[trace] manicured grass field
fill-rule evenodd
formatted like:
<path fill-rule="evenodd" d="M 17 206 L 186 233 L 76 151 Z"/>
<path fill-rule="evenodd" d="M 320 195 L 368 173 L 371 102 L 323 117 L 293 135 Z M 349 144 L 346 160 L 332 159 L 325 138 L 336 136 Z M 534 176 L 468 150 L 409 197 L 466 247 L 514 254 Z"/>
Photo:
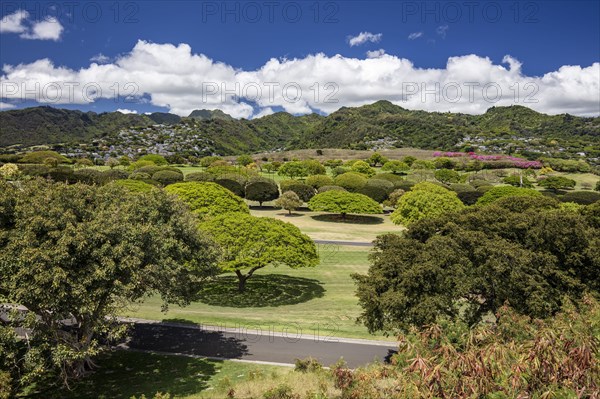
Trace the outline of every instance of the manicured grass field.
<path fill-rule="evenodd" d="M 394 233 L 398 233 L 402 231 L 404 227 L 393 224 L 390 219 L 390 215 L 348 215 L 345 221 L 341 219 L 338 215 L 325 213 L 312 212 L 305 208 L 296 211 L 290 216 L 287 211 L 266 206 L 261 209 L 257 206 L 252 206 L 251 214 L 255 216 L 270 217 L 294 224 L 302 230 L 307 235 L 316 240 L 326 240 L 371 242 L 379 235 L 390 232 Z M 251 205 L 256 203 L 249 202 Z"/>
<path fill-rule="evenodd" d="M 234 275 L 230 274 L 223 275 L 217 282 L 210 284 L 200 293 L 198 299 L 186 307 L 171 306 L 167 313 L 162 313 L 160 297 L 151 297 L 124 315 L 146 319 L 182 321 L 233 328 L 272 330 L 287 333 L 296 337 L 334 336 L 359 338 L 386 339 L 382 336 L 370 335 L 365 326 L 355 323 L 360 311 L 355 294 L 355 285 L 350 276 L 353 273 L 366 273 L 368 269 L 368 248 L 352 247 L 345 247 L 334 245 L 318 245 L 321 261 L 320 265 L 314 268 L 291 269 L 283 266 L 276 268 L 270 266 L 256 272 L 254 276 L 248 280 L 246 293 L 237 293 L 237 283 Z"/>
<path fill-rule="evenodd" d="M 264 380 L 268 381 L 283 378 L 294 371 L 290 368 L 228 361 L 223 361 L 177 356 L 162 355 L 125 351 L 116 351 L 100 357 L 97 361 L 98 369 L 87 378 L 74 384 L 71 390 L 56 388 L 54 390 L 37 393 L 29 396 L 38 399 L 69 399 L 73 398 L 120 399 L 139 398 L 143 395 L 150 399 L 158 392 L 164 393 L 168 392 L 176 398 L 226 398 L 229 390 L 235 385 Z"/>

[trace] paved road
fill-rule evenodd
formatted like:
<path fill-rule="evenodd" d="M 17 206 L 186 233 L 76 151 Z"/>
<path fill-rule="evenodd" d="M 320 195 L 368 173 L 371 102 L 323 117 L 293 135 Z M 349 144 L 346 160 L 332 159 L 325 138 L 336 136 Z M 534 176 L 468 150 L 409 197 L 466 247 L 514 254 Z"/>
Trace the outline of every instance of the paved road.
<path fill-rule="evenodd" d="M 345 241 L 323 240 L 313 240 L 316 244 L 329 245 L 351 246 L 372 247 L 374 243 L 370 242 L 365 242 Z"/>
<path fill-rule="evenodd" d="M 325 365 L 331 365 L 343 357 L 349 367 L 353 368 L 371 362 L 376 359 L 384 360 L 397 349 L 393 342 L 360 340 L 328 337 L 299 337 L 298 331 L 290 331 L 288 335 L 266 331 L 227 329 L 223 332 L 214 328 L 191 325 L 145 321 L 136 321 L 132 327 L 129 341 L 123 346 L 135 349 L 229 359 L 293 364 L 296 359 L 311 356 Z"/>

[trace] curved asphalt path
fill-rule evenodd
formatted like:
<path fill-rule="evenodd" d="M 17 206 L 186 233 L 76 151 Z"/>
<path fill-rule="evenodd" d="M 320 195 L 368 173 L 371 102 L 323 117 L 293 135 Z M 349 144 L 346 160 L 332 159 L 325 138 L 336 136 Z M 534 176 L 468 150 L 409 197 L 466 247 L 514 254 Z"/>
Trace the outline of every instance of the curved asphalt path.
<path fill-rule="evenodd" d="M 192 325 L 136 319 L 121 319 L 125 322 L 131 323 L 130 338 L 121 346 L 129 349 L 213 358 L 286 364 L 293 364 L 296 359 L 302 359 L 310 356 L 317 359 L 324 365 L 331 365 L 343 357 L 349 367 L 353 368 L 364 365 L 375 360 L 385 361 L 397 348 L 394 342 L 376 341 L 319 336 L 315 336 L 313 331 L 303 333 L 293 329 L 286 334 L 269 331 L 248 330 L 243 328 L 231 329 L 198 325 Z"/>

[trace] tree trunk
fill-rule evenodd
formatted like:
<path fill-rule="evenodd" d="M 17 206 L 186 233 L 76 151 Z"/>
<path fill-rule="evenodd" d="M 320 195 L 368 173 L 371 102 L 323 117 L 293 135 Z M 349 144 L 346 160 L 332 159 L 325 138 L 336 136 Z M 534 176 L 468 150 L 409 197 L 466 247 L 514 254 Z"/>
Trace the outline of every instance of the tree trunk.
<path fill-rule="evenodd" d="M 249 272 L 245 275 L 242 274 L 240 270 L 236 270 L 235 272 L 238 278 L 238 292 L 241 293 L 245 291 L 246 285 L 247 280 L 252 276 L 254 272 L 260 268 L 265 267 L 263 266 L 258 266 L 249 270 Z"/>
<path fill-rule="evenodd" d="M 342 220 L 346 220 L 346 213 L 341 213 Z"/>
<path fill-rule="evenodd" d="M 263 202 L 261 201 L 259 201 L 259 207 L 262 208 L 262 206 Z"/>
<path fill-rule="evenodd" d="M 290 209 L 288 209 L 288 215 L 291 215 L 292 214 L 292 210 Z"/>
<path fill-rule="evenodd" d="M 244 275 L 238 270 L 235 271 L 235 272 L 238 278 L 238 292 L 241 293 L 245 291 L 246 282 L 249 277 L 248 275 Z"/>

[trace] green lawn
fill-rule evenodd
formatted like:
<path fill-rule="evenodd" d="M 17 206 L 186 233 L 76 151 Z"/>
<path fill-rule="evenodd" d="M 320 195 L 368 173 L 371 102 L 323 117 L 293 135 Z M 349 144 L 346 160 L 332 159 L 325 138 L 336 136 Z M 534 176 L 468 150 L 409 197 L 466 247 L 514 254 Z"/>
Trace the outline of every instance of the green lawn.
<path fill-rule="evenodd" d="M 355 294 L 355 285 L 350 276 L 353 273 L 366 273 L 368 269 L 368 248 L 346 247 L 334 245 L 318 245 L 321 262 L 316 268 L 293 269 L 282 267 L 275 268 L 270 266 L 257 272 L 247 283 L 247 291 L 242 294 L 237 293 L 237 285 L 234 275 L 224 275 L 214 283 L 208 285 L 199 295 L 198 300 L 185 307 L 171 306 L 166 314 L 161 312 L 161 300 L 157 297 L 151 297 L 123 316 L 160 320 L 172 320 L 219 326 L 230 328 L 242 328 L 279 331 L 298 336 L 308 337 L 333 335 L 343 337 L 386 339 L 381 336 L 370 335 L 365 327 L 355 322 L 360 311 Z"/>
<path fill-rule="evenodd" d="M 71 390 L 57 388 L 34 394 L 28 397 L 43 399 L 63 399 L 80 398 L 113 399 L 145 396 L 150 399 L 158 392 L 169 392 L 176 398 L 226 398 L 228 392 L 234 385 L 250 381 L 278 379 L 293 372 L 291 368 L 229 361 L 223 361 L 177 356 L 161 355 L 128 351 L 116 351 L 100 357 L 97 361 L 98 369 L 87 378 L 74 384 Z"/>
<path fill-rule="evenodd" d="M 251 214 L 255 216 L 270 217 L 294 224 L 303 232 L 313 239 L 320 240 L 327 240 L 369 242 L 373 241 L 379 235 L 390 232 L 398 233 L 405 229 L 404 227 L 393 224 L 390 219 L 390 215 L 348 215 L 347 220 L 341 220 L 337 215 L 317 212 L 312 212 L 305 208 L 295 211 L 290 217 L 285 210 L 270 208 L 268 202 L 262 209 L 257 206 L 255 202 L 247 202 L 252 205 Z"/>

